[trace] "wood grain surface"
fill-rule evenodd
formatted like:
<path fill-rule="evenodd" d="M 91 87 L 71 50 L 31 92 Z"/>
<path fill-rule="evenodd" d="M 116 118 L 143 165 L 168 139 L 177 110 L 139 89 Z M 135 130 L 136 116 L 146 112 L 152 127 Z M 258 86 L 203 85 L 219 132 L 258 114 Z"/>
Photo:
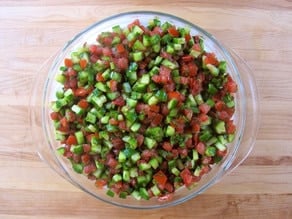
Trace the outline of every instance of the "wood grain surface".
<path fill-rule="evenodd" d="M 292 65 L 292 0 L 247 0 L 237 1 L 227 0 L 195 1 L 189 0 L 175 1 L 129 0 L 125 1 L 117 0 L 97 1 L 93 0 L 81 1 L 65 0 L 61 1 L 53 0 L 28 1 L 14 0 L 0 0 L 0 156 L 0 218 L 122 218 L 159 219 L 189 218 L 292 218 Z M 101 202 L 82 192 L 60 177 L 40 160 L 30 134 L 29 115 L 29 100 L 34 80 L 42 63 L 59 49 L 67 40 L 92 23 L 113 14 L 135 10 L 151 10 L 160 11 L 176 15 L 195 23 L 210 32 L 242 56 L 253 69 L 260 95 L 261 123 L 255 146 L 247 160 L 233 172 L 203 194 L 181 205 L 161 210 L 131 210 L 117 207 Z"/>

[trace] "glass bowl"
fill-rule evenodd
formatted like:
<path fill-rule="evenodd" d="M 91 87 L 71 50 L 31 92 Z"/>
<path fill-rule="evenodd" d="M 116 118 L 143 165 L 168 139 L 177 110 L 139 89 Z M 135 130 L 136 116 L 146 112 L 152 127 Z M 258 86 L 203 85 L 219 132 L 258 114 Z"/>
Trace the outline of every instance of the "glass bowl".
<path fill-rule="evenodd" d="M 54 170 L 60 175 L 77 187 L 96 198 L 111 204 L 123 207 L 139 209 L 150 209 L 166 207 L 176 205 L 186 201 L 198 195 L 203 192 L 240 164 L 249 154 L 254 144 L 259 123 L 258 96 L 255 81 L 251 71 L 247 64 L 233 51 L 229 50 L 206 31 L 192 23 L 172 15 L 158 12 L 142 11 L 138 11 L 114 15 L 95 23 L 68 41 L 64 47 L 44 63 L 37 75 L 31 98 L 30 117 L 33 140 L 37 147 L 37 151 L 40 157 Z M 50 111 L 50 102 L 55 99 L 55 92 L 60 86 L 54 79 L 63 63 L 64 58 L 69 57 L 71 52 L 82 46 L 85 42 L 89 43 L 96 42 L 96 36 L 103 31 L 110 31 L 113 26 L 118 25 L 124 27 L 135 19 L 139 19 L 142 24 L 146 25 L 148 21 L 154 18 L 159 18 L 162 22 L 167 21 L 174 24 L 178 27 L 189 27 L 192 35 L 199 35 L 203 37 L 206 51 L 210 51 L 215 53 L 219 60 L 225 60 L 227 63 L 227 69 L 231 76 L 236 82 L 238 86 L 238 91 L 235 97 L 236 110 L 234 116 L 234 120 L 237 130 L 235 138 L 233 142 L 229 144 L 229 150 L 227 155 L 219 164 L 215 165 L 209 173 L 204 176 L 194 188 L 190 189 L 182 187 L 176 191 L 172 200 L 163 202 L 154 197 L 149 200 L 137 200 L 129 196 L 125 200 L 118 197 L 109 197 L 106 193 L 107 189 L 97 189 L 93 181 L 87 179 L 87 177 L 76 173 L 71 169 L 71 166 L 67 159 L 62 156 L 57 155 L 56 148 L 61 145 L 55 140 L 53 125 L 49 117 Z"/>

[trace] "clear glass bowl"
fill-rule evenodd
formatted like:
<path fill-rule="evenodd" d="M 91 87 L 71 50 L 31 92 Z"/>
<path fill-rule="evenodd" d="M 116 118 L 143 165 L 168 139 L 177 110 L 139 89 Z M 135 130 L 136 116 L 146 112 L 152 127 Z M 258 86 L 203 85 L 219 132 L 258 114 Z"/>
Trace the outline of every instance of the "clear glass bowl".
<path fill-rule="evenodd" d="M 75 36 L 73 39 L 69 40 L 65 46 L 53 56 L 46 61 L 38 73 L 32 93 L 30 117 L 33 140 L 35 142 L 39 156 L 53 169 L 60 175 L 74 185 L 98 199 L 117 206 L 140 209 L 150 209 L 171 206 L 184 202 L 194 197 L 203 192 L 240 164 L 249 154 L 254 144 L 258 128 L 259 122 L 258 96 L 255 81 L 253 77 L 252 72 L 246 63 L 233 51 L 227 49 L 211 35 L 201 28 L 189 22 L 175 16 L 158 12 L 142 11 L 138 11 L 119 14 L 109 17 L 94 24 Z M 49 104 L 55 97 L 55 91 L 61 86 L 54 79 L 56 74 L 59 72 L 59 68 L 63 63 L 64 58 L 70 56 L 71 52 L 82 46 L 85 42 L 90 43 L 95 41 L 98 34 L 103 31 L 110 31 L 112 27 L 118 24 L 123 27 L 138 18 L 142 24 L 146 25 L 149 20 L 156 17 L 163 21 L 168 21 L 180 27 L 188 26 L 191 30 L 191 35 L 198 35 L 203 36 L 206 50 L 214 52 L 220 60 L 227 60 L 227 68 L 232 77 L 238 83 L 238 91 L 236 95 L 236 110 L 234 116 L 234 121 L 237 128 L 235 139 L 229 146 L 229 152 L 222 162 L 214 167 L 208 174 L 203 177 L 196 187 L 191 190 L 183 187 L 175 192 L 174 197 L 171 201 L 163 202 L 159 201 L 155 198 L 139 201 L 131 197 L 124 199 L 117 197 L 112 198 L 106 195 L 106 190 L 101 190 L 96 188 L 93 181 L 87 179 L 87 177 L 76 173 L 71 169 L 71 166 L 67 159 L 57 155 L 55 150 L 59 145 L 54 136 L 54 128 L 49 116 L 50 110 Z"/>

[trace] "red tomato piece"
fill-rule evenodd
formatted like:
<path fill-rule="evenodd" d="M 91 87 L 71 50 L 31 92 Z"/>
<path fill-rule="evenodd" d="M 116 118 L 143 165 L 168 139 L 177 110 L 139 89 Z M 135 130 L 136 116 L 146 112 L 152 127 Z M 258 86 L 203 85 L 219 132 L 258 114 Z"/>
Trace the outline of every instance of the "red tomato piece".
<path fill-rule="evenodd" d="M 158 172 L 153 175 L 153 179 L 157 182 L 156 183 L 164 188 L 165 185 L 167 181 L 167 177 L 164 173 L 163 171 L 159 170 Z"/>
<path fill-rule="evenodd" d="M 109 84 L 110 82 L 110 89 L 113 93 L 114 92 L 118 90 L 117 84 L 118 86 L 118 82 L 115 80 L 110 80 Z"/>
<path fill-rule="evenodd" d="M 84 69 L 86 68 L 87 64 L 87 60 L 85 59 L 81 59 L 79 62 L 81 68 Z"/>
<path fill-rule="evenodd" d="M 82 87 L 80 87 L 76 89 L 74 93 L 76 95 L 74 96 L 80 97 L 84 97 L 88 95 L 88 90 Z"/>
<path fill-rule="evenodd" d="M 227 134 L 234 134 L 236 130 L 236 126 L 234 124 L 232 120 L 230 120 L 226 122 L 225 125 Z"/>
<path fill-rule="evenodd" d="M 162 145 L 163 149 L 167 151 L 172 151 L 172 146 L 170 142 L 164 142 Z"/>
<path fill-rule="evenodd" d="M 96 169 L 96 165 L 94 163 L 90 163 L 86 165 L 85 165 L 83 170 L 85 174 L 89 174 L 95 171 Z"/>
<path fill-rule="evenodd" d="M 59 120 L 60 118 L 60 114 L 57 112 L 51 112 L 50 115 L 51 119 L 54 120 Z"/>
<path fill-rule="evenodd" d="M 117 106 L 124 106 L 125 105 L 125 101 L 122 96 L 120 96 L 111 102 L 113 103 L 113 104 Z"/>
<path fill-rule="evenodd" d="M 204 61 L 205 64 L 211 64 L 216 66 L 220 63 L 219 62 L 216 57 L 214 53 L 206 53 L 206 55 L 205 53 L 206 57 Z"/>
<path fill-rule="evenodd" d="M 95 184 L 97 188 L 101 189 L 107 184 L 107 180 L 105 179 L 96 179 L 96 180 Z"/>
<path fill-rule="evenodd" d="M 187 185 L 187 187 L 190 186 L 192 183 L 192 174 L 189 169 L 185 168 L 180 174 L 181 177 L 186 187 Z"/>
<path fill-rule="evenodd" d="M 177 30 L 175 26 L 170 26 L 172 27 L 169 27 L 167 31 L 168 31 L 169 34 L 173 37 L 179 37 L 179 35 L 180 35 L 178 30 Z"/>
<path fill-rule="evenodd" d="M 211 108 L 208 104 L 204 103 L 200 105 L 199 104 L 199 109 L 203 114 L 207 114 L 210 110 Z"/>
<path fill-rule="evenodd" d="M 66 144 L 69 145 L 76 145 L 77 144 L 77 140 L 75 136 L 73 135 L 69 135 L 66 141 Z"/>
<path fill-rule="evenodd" d="M 117 52 L 120 53 L 124 53 L 126 51 L 124 45 L 121 43 L 120 43 L 116 45 Z"/>
<path fill-rule="evenodd" d="M 65 58 L 64 61 L 65 66 L 68 67 L 72 67 L 73 65 L 73 63 L 71 59 L 67 58 Z"/>
<path fill-rule="evenodd" d="M 86 99 L 82 99 L 78 102 L 78 106 L 84 109 L 86 109 L 89 105 L 89 104 Z"/>
<path fill-rule="evenodd" d="M 83 164 L 88 164 L 90 161 L 90 155 L 88 154 L 84 154 L 81 156 L 81 160 Z"/>
<path fill-rule="evenodd" d="M 204 143 L 200 142 L 195 146 L 195 148 L 198 152 L 199 154 L 204 155 L 205 153 L 205 151 L 206 147 Z"/>

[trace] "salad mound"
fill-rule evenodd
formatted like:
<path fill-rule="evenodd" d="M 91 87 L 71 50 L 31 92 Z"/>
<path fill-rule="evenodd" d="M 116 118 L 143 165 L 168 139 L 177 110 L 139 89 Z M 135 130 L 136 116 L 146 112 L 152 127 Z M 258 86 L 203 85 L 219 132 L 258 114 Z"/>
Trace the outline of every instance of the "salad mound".
<path fill-rule="evenodd" d="M 56 81 L 62 84 L 62 89 L 56 91 L 56 98 L 52 101 L 50 117 L 55 128 L 55 137 L 60 143 L 57 152 L 71 161 L 73 171 L 85 175 L 94 182 L 97 188 L 107 188 L 107 195 L 125 198 L 131 196 L 138 200 L 156 197 L 160 200 L 170 200 L 177 189 L 183 186 L 192 187 L 219 162 L 226 156 L 228 143 L 232 142 L 236 129 L 232 119 L 235 109 L 234 95 L 237 91 L 237 85 L 227 71 L 227 63 L 223 60 L 219 60 L 213 52 L 205 51 L 202 37 L 192 35 L 187 27 L 178 27 L 168 22 L 162 22 L 155 17 L 147 25 L 142 25 L 139 20 L 135 20 L 126 27 L 114 26 L 111 31 L 103 32 L 98 35 L 94 44 L 85 44 L 68 56 L 56 77 Z"/>

